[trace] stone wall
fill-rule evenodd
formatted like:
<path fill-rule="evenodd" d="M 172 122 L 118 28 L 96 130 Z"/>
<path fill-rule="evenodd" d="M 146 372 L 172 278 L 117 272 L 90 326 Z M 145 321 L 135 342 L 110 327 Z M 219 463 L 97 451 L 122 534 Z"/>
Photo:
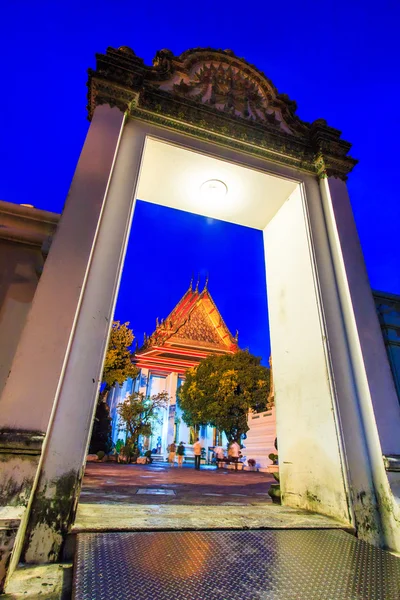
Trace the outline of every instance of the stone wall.
<path fill-rule="evenodd" d="M 59 215 L 30 207 L 0 201 L 0 341 L 0 396 L 7 378 L 33 298 L 51 240 L 57 226 Z"/>

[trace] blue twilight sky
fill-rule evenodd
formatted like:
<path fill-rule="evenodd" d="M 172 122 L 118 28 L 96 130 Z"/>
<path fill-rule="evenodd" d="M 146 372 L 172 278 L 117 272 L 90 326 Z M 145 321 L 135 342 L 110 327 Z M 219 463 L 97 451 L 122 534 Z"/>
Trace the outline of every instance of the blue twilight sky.
<path fill-rule="evenodd" d="M 228 48 L 263 70 L 279 90 L 298 102 L 298 116 L 307 121 L 325 117 L 330 125 L 343 131 L 343 138 L 353 143 L 352 155 L 361 161 L 347 181 L 372 287 L 400 294 L 399 200 L 398 195 L 400 112 L 397 105 L 400 95 L 398 27 L 400 12 L 399 0 L 348 0 L 271 2 L 267 1 L 218 3 L 208 0 L 198 3 L 116 0 L 96 3 L 10 0 L 3 3 L 0 24 L 1 68 L 0 121 L 0 198 L 12 202 L 33 204 L 39 208 L 61 212 L 88 125 L 85 115 L 87 68 L 95 66 L 94 53 L 105 51 L 108 46 L 130 45 L 149 65 L 157 49 L 169 48 L 176 54 L 197 46 Z M 210 272 L 210 290 L 231 330 L 240 329 L 240 343 L 264 357 L 268 352 L 265 331 L 265 297 L 256 291 L 257 281 L 261 282 L 262 264 L 239 251 L 245 238 L 259 257 L 260 233 L 188 216 L 173 216 L 163 209 L 140 204 L 134 222 L 138 249 L 131 240 L 117 317 L 130 320 L 141 342 L 143 331 L 152 332 L 156 315 L 164 318 L 186 289 L 192 271 Z M 165 211 L 163 218 L 175 230 L 165 246 L 145 234 L 146 224 L 157 217 L 157 211 Z M 213 242 L 220 231 L 226 241 L 223 247 Z M 181 240 L 190 239 L 193 244 L 184 247 Z M 146 256 L 139 244 L 146 244 Z"/>

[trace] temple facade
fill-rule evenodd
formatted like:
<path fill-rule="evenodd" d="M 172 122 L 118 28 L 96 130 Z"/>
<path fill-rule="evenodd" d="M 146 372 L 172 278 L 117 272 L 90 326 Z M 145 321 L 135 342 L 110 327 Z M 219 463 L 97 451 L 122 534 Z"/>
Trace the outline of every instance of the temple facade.
<path fill-rule="evenodd" d="M 199 291 L 199 284 L 193 289 L 192 284 L 167 318 L 156 323 L 156 329 L 149 338 L 145 335 L 143 344 L 135 353 L 135 362 L 140 371 L 136 380 L 129 379 L 121 386 L 115 386 L 110 393 L 108 399 L 112 421 L 112 435 L 114 443 L 125 437 L 119 421 L 117 407 L 131 392 L 143 392 L 147 397 L 166 390 L 169 398 L 167 408 L 159 410 L 159 417 L 151 436 L 140 440 L 143 450 L 152 450 L 154 454 L 166 457 L 168 445 L 173 441 L 185 443 L 187 455 L 191 455 L 193 443 L 198 436 L 208 456 L 208 448 L 220 444 L 226 444 L 226 436 L 214 428 L 207 426 L 196 428 L 187 426 L 182 419 L 182 414 L 177 397 L 177 391 L 184 381 L 186 371 L 211 354 L 232 354 L 238 351 L 238 337 L 230 332 L 209 292 L 206 281 L 203 291 Z"/>

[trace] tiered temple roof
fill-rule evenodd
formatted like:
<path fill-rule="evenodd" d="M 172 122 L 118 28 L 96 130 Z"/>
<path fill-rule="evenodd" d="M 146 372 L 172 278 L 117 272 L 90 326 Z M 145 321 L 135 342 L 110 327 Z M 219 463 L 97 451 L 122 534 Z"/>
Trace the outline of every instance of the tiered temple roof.
<path fill-rule="evenodd" d="M 145 338 L 143 346 L 136 351 L 134 362 L 138 368 L 149 368 L 154 373 L 165 374 L 171 372 L 182 374 L 188 369 L 196 365 L 210 354 L 233 354 L 239 350 L 237 336 L 233 336 L 224 322 L 220 313 L 210 294 L 206 284 L 203 290 L 199 292 L 197 284 L 194 290 L 191 284 L 188 290 L 166 319 L 157 324 L 156 329 L 150 337 Z"/>

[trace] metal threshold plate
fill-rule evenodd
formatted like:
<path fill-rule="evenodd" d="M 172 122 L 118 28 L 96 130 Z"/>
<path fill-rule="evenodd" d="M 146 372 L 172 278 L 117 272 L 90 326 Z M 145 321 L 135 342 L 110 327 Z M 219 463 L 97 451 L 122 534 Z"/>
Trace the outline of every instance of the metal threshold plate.
<path fill-rule="evenodd" d="M 400 600 L 400 559 L 359 540 L 340 530 L 255 530 L 249 531 L 215 531 L 78 534 L 74 571 L 74 600 L 116 600 L 132 598 L 145 600 Z"/>
<path fill-rule="evenodd" d="M 159 495 L 175 495 L 175 491 L 174 490 L 158 488 L 139 488 L 136 493 L 137 494 Z"/>

